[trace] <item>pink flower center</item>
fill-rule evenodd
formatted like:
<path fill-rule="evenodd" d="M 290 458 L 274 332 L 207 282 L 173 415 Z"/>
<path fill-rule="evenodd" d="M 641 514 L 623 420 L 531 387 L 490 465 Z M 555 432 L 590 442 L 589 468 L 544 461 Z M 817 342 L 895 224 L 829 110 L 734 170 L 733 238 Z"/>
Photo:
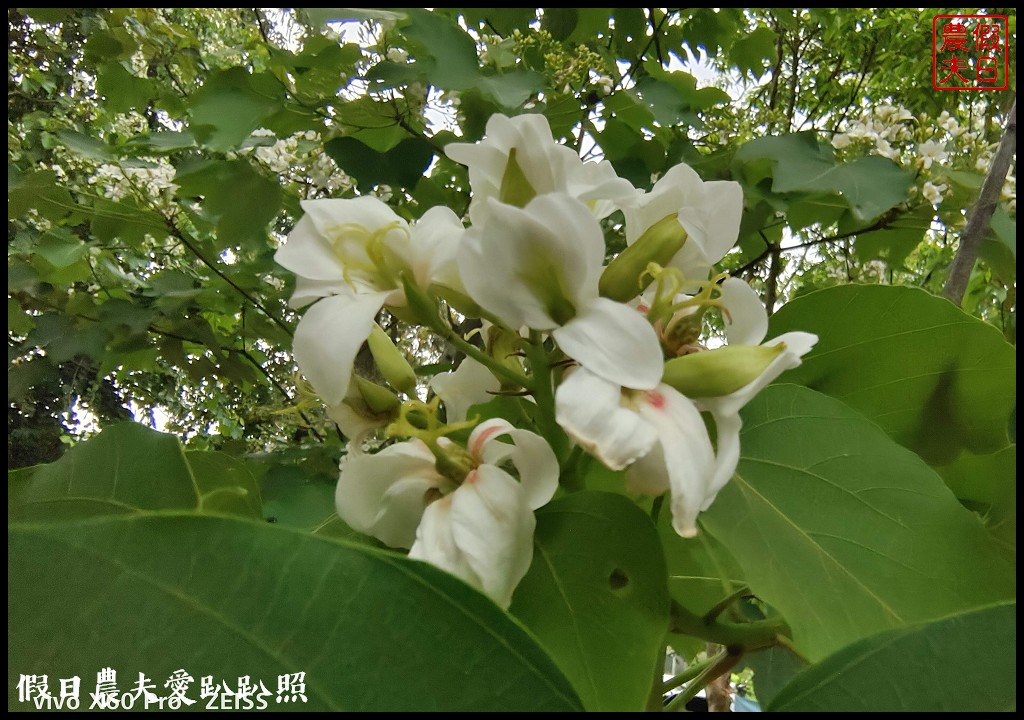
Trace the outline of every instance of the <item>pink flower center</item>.
<path fill-rule="evenodd" d="M 655 390 L 647 393 L 647 398 L 650 405 L 656 409 L 661 410 L 665 408 L 666 404 L 666 398 L 660 391 Z"/>
<path fill-rule="evenodd" d="M 484 444 L 492 437 L 503 432 L 507 429 L 499 425 L 494 425 L 477 434 L 468 448 L 472 456 L 479 462 L 482 458 L 482 449 Z"/>

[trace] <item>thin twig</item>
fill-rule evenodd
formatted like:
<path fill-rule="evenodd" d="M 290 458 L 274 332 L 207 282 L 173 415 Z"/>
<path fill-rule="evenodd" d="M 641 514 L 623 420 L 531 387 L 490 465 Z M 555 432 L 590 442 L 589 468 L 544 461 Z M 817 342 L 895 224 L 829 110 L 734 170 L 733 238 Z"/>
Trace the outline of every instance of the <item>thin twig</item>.
<path fill-rule="evenodd" d="M 655 38 L 671 14 L 671 12 L 666 12 L 662 19 L 660 20 L 651 37 L 644 46 L 634 61 L 627 70 L 621 77 L 617 85 L 619 88 L 623 87 L 627 77 L 631 77 L 635 71 L 639 68 L 643 61 L 645 55 L 653 43 Z"/>
<path fill-rule="evenodd" d="M 265 315 L 270 320 L 284 331 L 290 338 L 293 334 L 292 330 L 257 299 L 236 283 L 203 254 L 176 226 L 171 218 L 165 218 L 165 223 L 173 237 L 177 238 L 193 255 Z"/>
<path fill-rule="evenodd" d="M 656 54 L 660 65 L 664 68 L 665 63 L 660 44 L 659 38 L 658 38 L 660 27 L 656 25 L 654 18 L 654 8 L 648 8 L 648 22 L 652 29 L 652 36 L 654 43 Z"/>

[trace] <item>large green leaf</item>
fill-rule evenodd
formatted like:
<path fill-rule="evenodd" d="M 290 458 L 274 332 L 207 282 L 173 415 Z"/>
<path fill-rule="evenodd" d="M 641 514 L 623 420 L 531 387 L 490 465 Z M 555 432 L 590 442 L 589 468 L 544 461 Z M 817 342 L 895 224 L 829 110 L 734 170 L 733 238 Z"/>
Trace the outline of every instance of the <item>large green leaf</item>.
<path fill-rule="evenodd" d="M 324 149 L 330 157 L 336 161 L 341 168 L 355 179 L 361 188 L 368 189 L 379 184 L 410 188 L 414 187 L 434 157 L 434 148 L 426 140 L 416 137 L 408 137 L 386 152 L 379 152 L 355 137 L 338 137 L 327 142 Z"/>
<path fill-rule="evenodd" d="M 114 162 L 114 154 L 108 144 L 96 138 L 71 130 L 61 130 L 56 133 L 59 140 L 70 151 L 75 154 L 94 161 L 103 162 Z"/>
<path fill-rule="evenodd" d="M 185 165 L 179 171 L 175 181 L 180 185 L 179 194 L 188 197 L 203 196 L 204 210 L 212 217 L 217 219 L 217 234 L 220 246 L 224 248 L 240 245 L 248 245 L 256 249 L 266 248 L 268 223 L 275 218 L 282 202 L 280 184 L 255 169 L 249 162 L 241 160 L 228 161 L 210 160 Z"/>
<path fill-rule="evenodd" d="M 758 702 L 762 708 L 767 706 L 780 691 L 784 687 L 799 673 L 809 665 L 793 652 L 781 646 L 776 646 L 744 657 L 743 665 L 751 668 L 754 673 L 753 682 Z"/>
<path fill-rule="evenodd" d="M 402 30 L 417 61 L 416 65 L 433 84 L 442 88 L 456 90 L 464 89 L 473 86 L 480 75 L 476 47 L 471 37 L 451 19 L 425 9 L 415 8 L 409 10 Z"/>
<path fill-rule="evenodd" d="M 259 488 L 253 476 L 243 462 L 224 453 L 212 451 L 189 451 L 184 454 L 199 494 L 199 510 L 203 512 L 235 515 L 263 519 L 262 506 Z"/>
<path fill-rule="evenodd" d="M 741 459 L 736 476 L 702 518 L 704 526 L 732 552 L 753 592 L 780 611 L 790 625 L 796 647 L 812 662 L 870 634 L 1015 597 L 1014 569 L 1000 554 L 978 518 L 961 506 L 936 473 L 918 457 L 894 442 L 878 427 L 835 399 L 795 385 L 769 386 L 745 408 Z"/>
<path fill-rule="evenodd" d="M 76 210 L 77 206 L 67 189 L 60 184 L 53 170 L 40 170 L 22 174 L 9 169 L 8 192 L 8 218 L 13 219 L 23 217 L 32 209 L 36 210 L 40 216 L 52 220 L 59 220 Z"/>
<path fill-rule="evenodd" d="M 747 35 L 736 40 L 731 47 L 729 54 L 730 61 L 738 68 L 743 75 L 749 73 L 755 78 L 760 78 L 777 58 L 776 42 L 777 42 L 776 32 L 765 26 L 761 25 Z"/>
<path fill-rule="evenodd" d="M 800 367 L 787 373 L 787 381 L 799 383 L 840 399 L 883 427 L 899 442 L 914 450 L 932 464 L 949 464 L 966 448 L 978 454 L 991 452 L 1007 445 L 1007 419 L 1015 406 L 1016 372 L 1015 350 L 996 328 L 969 315 L 946 300 L 914 288 L 886 286 L 840 286 L 805 295 L 787 304 L 771 320 L 771 335 L 797 329 L 817 333 L 819 342 Z"/>
<path fill-rule="evenodd" d="M 56 462 L 12 475 L 9 479 L 9 516 L 13 521 L 72 520 L 100 515 L 129 514 L 158 510 L 189 510 L 260 517 L 260 495 L 255 480 L 241 463 L 221 453 L 194 452 L 184 453 L 176 437 L 154 431 L 140 424 L 125 422 L 106 428 L 99 435 L 73 447 Z"/>
<path fill-rule="evenodd" d="M 769 707 L 769 711 L 820 712 L 961 712 L 1016 711 L 1016 603 L 1012 602 L 972 611 L 914 627 L 886 632 L 866 639 L 842 650 L 801 674 L 779 693 Z"/>
<path fill-rule="evenodd" d="M 482 77 L 475 83 L 483 92 L 491 97 L 502 107 L 513 109 L 517 108 L 535 93 L 543 90 L 544 84 L 542 76 L 532 71 L 514 71 L 506 73 Z"/>
<path fill-rule="evenodd" d="M 149 103 L 159 92 L 157 85 L 150 79 L 138 77 L 118 62 L 113 62 L 98 67 L 96 77 L 96 92 L 105 97 L 104 109 L 110 112 L 127 112 L 133 108 L 145 109 Z"/>
<path fill-rule="evenodd" d="M 773 191 L 779 193 L 801 192 L 819 194 L 825 192 L 833 192 L 842 195 L 856 219 L 863 221 L 875 218 L 905 200 L 914 177 L 890 160 L 876 156 L 863 157 L 845 164 L 836 164 L 831 148 L 821 144 L 815 133 L 806 132 L 782 136 L 758 138 L 743 145 L 736 153 L 736 160 L 742 164 L 770 160 L 773 170 Z"/>
<path fill-rule="evenodd" d="M 206 676 L 235 685 L 242 675 L 263 681 L 273 693 L 279 674 L 305 672 L 306 710 L 400 711 L 571 710 L 580 708 L 568 682 L 526 632 L 480 593 L 430 566 L 361 546 L 342 544 L 266 524 L 232 519 L 168 513 L 107 517 L 84 522 L 16 525 L 9 531 L 9 705 L 16 707 L 18 674 L 46 674 L 53 678 L 83 676 L 108 666 L 116 670 L 121 681 L 134 683 L 140 671 L 156 683 L 158 695 L 172 672 L 182 667 L 197 681 L 188 694 L 197 699 L 199 678 Z"/>
<path fill-rule="evenodd" d="M 534 562 L 513 597 L 512 613 L 531 629 L 568 677 L 588 710 L 612 711 L 644 709 L 654 671 L 663 661 L 663 641 L 667 629 L 669 605 L 666 586 L 665 564 L 656 530 L 647 515 L 622 495 L 597 492 L 579 492 L 553 502 L 538 511 Z"/>
<path fill-rule="evenodd" d="M 866 261 L 876 258 L 885 259 L 891 267 L 902 268 L 907 257 L 923 240 L 931 225 L 933 210 L 930 205 L 922 205 L 913 212 L 900 217 L 883 229 L 856 234 L 855 252 L 859 259 Z"/>
<path fill-rule="evenodd" d="M 260 127 L 264 119 L 280 107 L 283 99 L 283 88 L 277 80 L 269 76 L 253 76 L 240 67 L 232 67 L 208 79 L 204 86 L 190 97 L 191 115 L 190 129 L 196 140 L 212 150 L 219 151 L 234 150 L 255 130 Z"/>
<path fill-rule="evenodd" d="M 980 257 L 987 262 L 1006 284 L 1012 284 L 1016 276 L 1016 223 L 1015 218 L 1011 218 L 1003 206 L 998 206 L 993 215 L 990 222 L 991 233 L 983 242 L 980 248 Z"/>
<path fill-rule="evenodd" d="M 1016 552 L 1016 445 L 1014 444 L 995 453 L 981 456 L 965 453 L 954 464 L 936 468 L 947 484 L 964 505 L 978 513 L 1008 559 L 1015 562 Z"/>

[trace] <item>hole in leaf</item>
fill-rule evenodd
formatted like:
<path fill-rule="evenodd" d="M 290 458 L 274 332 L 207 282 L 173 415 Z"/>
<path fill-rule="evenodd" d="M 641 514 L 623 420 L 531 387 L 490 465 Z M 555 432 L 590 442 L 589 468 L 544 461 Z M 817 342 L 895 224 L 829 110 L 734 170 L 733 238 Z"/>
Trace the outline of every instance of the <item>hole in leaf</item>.
<path fill-rule="evenodd" d="M 609 584 L 612 590 L 619 590 L 627 586 L 629 582 L 629 578 L 624 571 L 616 567 L 611 573 L 609 577 Z"/>

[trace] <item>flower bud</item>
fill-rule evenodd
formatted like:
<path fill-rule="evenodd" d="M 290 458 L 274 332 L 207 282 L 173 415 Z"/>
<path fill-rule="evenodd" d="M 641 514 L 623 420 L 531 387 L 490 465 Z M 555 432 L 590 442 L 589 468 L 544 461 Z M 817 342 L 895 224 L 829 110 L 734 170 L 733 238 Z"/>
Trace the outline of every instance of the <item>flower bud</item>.
<path fill-rule="evenodd" d="M 470 317 L 481 317 L 483 312 L 477 303 L 464 293 L 446 286 L 436 284 L 431 286 L 431 292 L 446 302 L 449 306 L 465 316 Z"/>
<path fill-rule="evenodd" d="M 407 273 L 401 273 L 401 279 L 407 304 L 408 315 L 412 317 L 414 323 L 421 324 L 441 333 L 447 329 L 446 323 L 442 320 L 438 312 L 437 303 L 412 280 Z"/>
<path fill-rule="evenodd" d="M 403 354 L 394 344 L 391 339 L 379 325 L 374 324 L 367 341 L 370 351 L 381 374 L 393 387 L 407 394 L 414 394 L 416 385 L 416 378 L 415 373 Z"/>
<path fill-rule="evenodd" d="M 728 395 L 756 380 L 785 349 L 785 344 L 781 342 L 771 346 L 729 345 L 717 349 L 695 353 L 672 359 L 666 362 L 662 382 L 674 388 L 690 398 L 713 397 Z"/>
<path fill-rule="evenodd" d="M 489 354 L 511 370 L 517 373 L 523 373 L 523 364 L 520 356 L 522 352 L 522 338 L 516 332 L 493 325 L 487 329 L 486 343 Z M 502 383 L 506 390 L 511 388 L 506 387 L 507 383 Z"/>
<path fill-rule="evenodd" d="M 397 417 L 401 402 L 394 392 L 357 375 L 353 375 L 352 381 L 357 386 L 358 394 L 365 403 L 367 410 L 378 416 L 392 416 Z M 358 403 L 349 403 L 351 408 L 359 413 Z"/>
<path fill-rule="evenodd" d="M 625 302 L 637 296 L 641 290 L 640 278 L 650 263 L 655 263 L 662 266 L 666 265 L 683 246 L 687 238 L 686 232 L 679 223 L 677 215 L 669 215 L 649 228 L 631 245 L 610 262 L 602 274 L 599 283 L 599 291 L 602 296 L 621 302 Z"/>

